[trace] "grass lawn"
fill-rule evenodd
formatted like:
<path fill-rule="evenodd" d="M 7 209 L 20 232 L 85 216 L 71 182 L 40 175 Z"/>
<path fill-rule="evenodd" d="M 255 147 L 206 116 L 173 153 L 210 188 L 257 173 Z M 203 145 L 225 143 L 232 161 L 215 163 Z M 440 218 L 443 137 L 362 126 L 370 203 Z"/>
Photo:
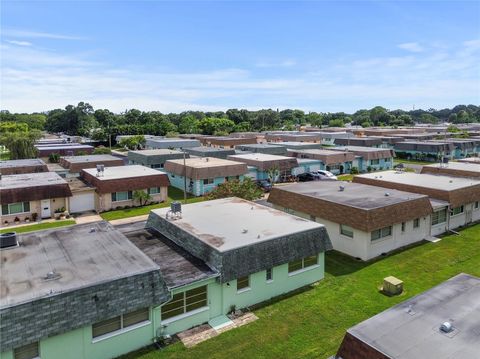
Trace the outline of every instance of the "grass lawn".
<path fill-rule="evenodd" d="M 394 161 L 394 166 L 398 164 L 402 163 L 406 165 L 410 164 L 419 165 L 426 165 L 436 163 L 436 162 L 421 161 L 415 160 L 411 160 L 395 158 Z"/>
<path fill-rule="evenodd" d="M 170 186 L 168 190 L 168 197 L 167 201 L 162 203 L 133 208 L 119 210 L 115 210 L 102 213 L 100 215 L 103 219 L 108 221 L 113 220 L 131 217 L 143 215 L 147 214 L 153 209 L 165 207 L 169 206 L 171 201 L 183 201 L 184 197 L 183 191 L 174 187 Z M 191 203 L 204 201 L 206 199 L 203 197 L 196 197 L 188 196 L 187 203 Z"/>
<path fill-rule="evenodd" d="M 337 252 L 329 252 L 326 256 L 326 275 L 324 280 L 302 292 L 253 311 L 260 319 L 245 326 L 229 331 L 189 349 L 179 342 L 167 347 L 162 351 L 147 349 L 127 355 L 129 359 L 160 359 L 246 358 L 326 358 L 337 351 L 346 329 L 392 306 L 432 287 L 453 276 L 462 272 L 480 276 L 480 224 L 460 232 L 460 235 L 453 235 L 445 237 L 438 243 L 425 242 L 373 262 L 359 262 Z M 401 296 L 389 297 L 379 294 L 378 289 L 384 277 L 394 275 L 404 281 L 405 291 Z"/>
<path fill-rule="evenodd" d="M 342 175 L 338 175 L 337 178 L 338 180 L 345 181 L 352 181 L 354 176 L 356 175 L 350 174 L 344 174 Z"/>
<path fill-rule="evenodd" d="M 50 222 L 40 223 L 36 224 L 21 226 L 22 227 L 7 228 L 1 229 L 0 232 L 1 233 L 11 232 L 22 233 L 41 230 L 56 228 L 76 224 L 75 220 L 58 220 L 60 221 Z"/>

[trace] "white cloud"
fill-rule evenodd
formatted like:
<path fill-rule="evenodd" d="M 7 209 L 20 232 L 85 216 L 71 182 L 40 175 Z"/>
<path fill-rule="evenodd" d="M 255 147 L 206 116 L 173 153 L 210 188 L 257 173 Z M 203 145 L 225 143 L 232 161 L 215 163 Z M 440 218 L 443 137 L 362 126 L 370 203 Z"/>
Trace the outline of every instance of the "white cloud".
<path fill-rule="evenodd" d="M 3 36 L 15 37 L 16 38 L 43 38 L 48 39 L 69 40 L 84 40 L 84 37 L 68 35 L 34 31 L 23 30 L 13 29 L 4 29 L 3 32 Z"/>
<path fill-rule="evenodd" d="M 255 66 L 261 68 L 268 68 L 287 67 L 291 67 L 296 65 L 296 61 L 292 59 L 289 59 L 278 62 L 275 62 L 263 61 L 256 63 Z"/>
<path fill-rule="evenodd" d="M 424 51 L 424 50 L 422 46 L 416 42 L 410 42 L 406 43 L 403 43 L 398 45 L 399 48 L 410 52 L 418 53 Z"/>
<path fill-rule="evenodd" d="M 480 76 L 478 56 L 472 49 L 476 46 L 474 42 L 467 42 L 454 48 L 444 48 L 408 56 L 359 58 L 353 61 L 341 60 L 339 64 L 305 70 L 299 65 L 284 71 L 280 68 L 275 71 L 264 71 L 256 66 L 251 69 L 233 68 L 181 72 L 174 69 L 142 68 L 113 68 L 109 65 L 92 59 L 90 53 L 60 53 L 29 47 L 1 45 L 2 56 L 0 108 L 18 112 L 44 111 L 84 101 L 91 103 L 96 108 L 107 108 L 117 112 L 130 108 L 168 112 L 179 112 L 187 110 L 224 110 L 230 108 L 301 108 L 307 111 L 343 111 L 348 112 L 381 104 L 388 108 L 400 108 L 409 109 L 414 104 L 419 108 L 441 108 L 462 103 L 478 103 L 480 99 Z"/>
<path fill-rule="evenodd" d="M 27 41 L 10 40 L 6 40 L 7 43 L 19 46 L 32 46 L 32 43 Z"/>

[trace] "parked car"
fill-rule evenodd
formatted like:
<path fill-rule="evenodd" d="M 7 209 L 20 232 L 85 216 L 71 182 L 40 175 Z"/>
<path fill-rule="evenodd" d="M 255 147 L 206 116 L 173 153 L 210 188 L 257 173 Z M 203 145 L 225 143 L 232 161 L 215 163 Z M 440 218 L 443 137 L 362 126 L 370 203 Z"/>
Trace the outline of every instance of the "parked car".
<path fill-rule="evenodd" d="M 270 181 L 268 180 L 260 180 L 258 181 L 257 182 L 257 186 L 263 190 L 265 192 L 270 192 L 272 185 Z"/>
<path fill-rule="evenodd" d="M 310 181 L 319 180 L 319 175 L 314 174 L 314 173 L 307 172 L 298 175 L 297 178 L 299 182 L 306 182 Z"/>
<path fill-rule="evenodd" d="M 337 176 L 336 176 L 332 173 L 328 171 L 324 170 L 318 170 L 314 172 L 317 176 L 318 175 L 320 180 L 337 180 Z"/>

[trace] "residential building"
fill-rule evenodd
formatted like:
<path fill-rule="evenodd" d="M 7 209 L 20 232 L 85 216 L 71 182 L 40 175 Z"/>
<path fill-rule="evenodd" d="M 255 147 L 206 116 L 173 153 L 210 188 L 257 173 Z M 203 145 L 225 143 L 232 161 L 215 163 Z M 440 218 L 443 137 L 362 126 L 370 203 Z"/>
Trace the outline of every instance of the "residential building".
<path fill-rule="evenodd" d="M 33 221 L 37 218 L 51 218 L 57 210 L 68 211 L 68 199 L 72 194 L 66 181 L 55 173 L 49 172 L 42 172 L 40 173 L 34 173 L 10 175 L 2 175 L 0 182 L 0 200 L 2 207 L 1 221 L 2 225 L 13 223 L 17 217 L 21 222 L 27 219 Z"/>
<path fill-rule="evenodd" d="M 227 158 L 231 160 L 244 163 L 248 166 L 248 176 L 255 180 L 262 180 L 269 179 L 277 182 L 282 180 L 291 176 L 291 172 L 293 168 L 298 167 L 297 158 L 292 157 L 273 155 L 262 153 L 247 153 L 249 154 L 232 155 Z"/>
<path fill-rule="evenodd" d="M 335 143 L 336 139 L 347 138 L 355 137 L 352 133 L 344 131 L 334 131 L 336 132 L 330 131 L 317 131 L 319 132 L 315 132 L 320 135 L 321 140 L 321 144 L 327 146 L 335 146 Z"/>
<path fill-rule="evenodd" d="M 480 333 L 477 328 L 480 320 L 480 278 L 461 273 L 423 293 L 402 302 L 348 329 L 337 353 L 330 359 L 407 359 L 430 358 L 442 359 L 459 358 L 477 358 L 479 351 Z"/>
<path fill-rule="evenodd" d="M 480 139 L 467 138 L 448 138 L 443 140 L 437 140 L 434 142 L 445 142 L 450 143 L 454 145 L 453 158 L 458 159 L 465 158 L 478 155 L 480 151 Z"/>
<path fill-rule="evenodd" d="M 163 172 L 139 165 L 131 165 L 127 166 L 106 167 L 103 172 L 99 172 L 95 169 L 82 169 L 81 176 L 84 181 L 95 188 L 95 210 L 98 212 L 106 211 L 120 207 L 141 205 L 140 201 L 135 199 L 135 191 L 145 191 L 150 197 L 149 202 L 162 202 L 167 199 L 169 182 L 167 174 Z"/>
<path fill-rule="evenodd" d="M 196 196 L 201 196 L 213 190 L 220 184 L 226 181 L 236 179 L 242 180 L 248 171 L 246 163 L 238 162 L 210 157 L 201 158 L 197 157 L 186 159 L 184 164 L 184 160 L 170 160 L 165 163 L 165 170 L 168 174 L 171 185 L 182 190 L 186 188 L 187 192 Z"/>
<path fill-rule="evenodd" d="M 157 137 L 153 138 L 146 138 L 146 149 L 182 149 L 196 147 L 200 146 L 200 143 L 198 139 L 193 139 L 171 138 L 160 138 Z"/>
<path fill-rule="evenodd" d="M 426 173 L 433 174 L 450 176 L 459 177 L 466 177 L 480 179 L 480 166 L 473 163 L 454 162 L 450 162 L 445 164 L 441 163 L 434 164 L 428 165 L 424 165 L 421 170 L 421 174 Z"/>
<path fill-rule="evenodd" d="M 363 260 L 369 260 L 380 255 L 430 237 L 430 215 L 432 209 L 428 196 L 354 183 L 334 181 L 315 181 L 305 183 L 274 187 L 271 191 L 268 200 L 275 208 L 322 224 L 326 227 L 334 249 Z"/>
<path fill-rule="evenodd" d="M 283 146 L 275 145 L 277 144 L 265 143 L 258 144 L 242 145 L 240 145 L 236 146 L 236 150 L 244 152 L 259 153 L 263 153 L 273 155 L 287 156 L 287 148 Z"/>
<path fill-rule="evenodd" d="M 200 147 L 190 148 L 185 150 L 186 152 L 192 156 L 203 157 L 213 157 L 223 159 L 227 159 L 228 156 L 231 155 L 235 154 L 235 149 L 230 148 L 210 147 L 202 146 Z"/>
<path fill-rule="evenodd" d="M 412 160 L 432 161 L 433 162 L 440 160 L 443 158 L 453 159 L 455 147 L 453 143 L 442 141 L 444 142 L 436 141 L 403 141 L 395 144 L 394 149 L 397 157 Z"/>
<path fill-rule="evenodd" d="M 140 165 L 151 168 L 163 170 L 165 162 L 172 159 L 179 159 L 188 158 L 191 156 L 186 152 L 185 156 L 183 151 L 168 149 L 154 149 L 150 150 L 146 150 L 128 151 L 128 163 L 131 165 Z"/>
<path fill-rule="evenodd" d="M 300 150 L 303 149 L 320 149 L 322 148 L 322 144 L 320 142 L 316 143 L 312 142 L 307 142 L 289 141 L 285 141 L 283 142 L 272 142 L 271 144 L 277 145 L 278 146 L 282 146 L 288 149 Z"/>
<path fill-rule="evenodd" d="M 374 173 L 358 175 L 353 178 L 354 182 L 428 195 L 431 199 L 433 210 L 431 222 L 431 235 L 434 236 L 459 227 L 464 226 L 476 221 L 480 220 L 480 181 L 467 178 L 443 176 L 428 174 L 419 174 L 410 172 L 396 171 L 386 171 L 379 173 Z"/>
<path fill-rule="evenodd" d="M 297 160 L 298 166 L 292 169 L 292 174 L 293 176 L 297 176 L 301 174 L 320 170 L 322 167 L 322 163 L 320 160 L 307 158 L 297 158 Z"/>
<path fill-rule="evenodd" d="M 265 136 L 265 140 L 269 142 L 304 142 L 319 143 L 320 145 L 321 140 L 321 136 L 317 133 L 293 132 L 288 132 L 274 131 L 272 132 L 268 132 Z"/>
<path fill-rule="evenodd" d="M 383 146 L 383 142 L 381 138 L 375 137 L 347 137 L 343 138 L 336 138 L 334 141 L 334 145 L 337 146 L 346 146 L 348 147 L 353 146 L 376 147 L 381 147 Z"/>
<path fill-rule="evenodd" d="M 60 157 L 58 164 L 62 167 L 68 170 L 67 177 L 78 177 L 82 169 L 92 168 L 96 168 L 97 165 L 103 165 L 106 167 L 121 166 L 125 165 L 123 159 L 111 155 L 105 154 L 98 155 L 90 155 L 74 156 Z"/>
<path fill-rule="evenodd" d="M 239 145 L 252 144 L 258 143 L 256 137 L 237 137 L 215 136 L 211 136 L 209 137 L 203 137 L 201 140 L 204 146 L 220 148 L 225 149 L 232 149 Z"/>
<path fill-rule="evenodd" d="M 289 150 L 288 154 L 299 159 L 313 159 L 321 161 L 320 169 L 329 171 L 336 174 L 350 173 L 353 163 L 355 159 L 355 155 L 353 152 L 345 151 L 322 150 L 320 149 L 308 149 L 306 150 Z"/>
<path fill-rule="evenodd" d="M 159 305 L 169 300 L 170 295 L 157 265 L 134 245 L 121 233 L 106 222 L 97 222 L 54 230 L 40 231 L 17 235 L 18 245 L 0 250 L 1 261 L 2 289 L 0 296 L 0 359 L 36 358 L 49 359 L 104 359 L 116 357 L 136 349 L 152 344 L 159 328 Z"/>
<path fill-rule="evenodd" d="M 339 151 L 346 151 L 351 152 L 355 155 L 355 159 L 352 163 L 352 167 L 356 167 L 359 172 L 366 172 L 391 169 L 393 168 L 393 161 L 395 156 L 395 152 L 391 149 L 385 148 L 379 148 L 356 146 L 346 146 L 346 147 L 324 148 L 328 150 Z"/>
<path fill-rule="evenodd" d="M 480 164 L 480 157 L 469 157 L 467 158 L 459 159 L 456 161 L 463 163 Z"/>
<path fill-rule="evenodd" d="M 48 168 L 45 162 L 42 159 L 37 158 L 33 159 L 10 160 L 0 161 L 0 174 L 3 175 L 24 174 L 29 173 L 48 172 Z"/>
<path fill-rule="evenodd" d="M 73 156 L 78 155 L 93 154 L 94 147 L 90 145 L 86 145 L 77 143 L 63 143 L 61 144 L 36 145 L 35 146 L 38 152 L 38 157 L 43 158 L 48 158 L 52 154 L 56 154 L 60 156 Z"/>

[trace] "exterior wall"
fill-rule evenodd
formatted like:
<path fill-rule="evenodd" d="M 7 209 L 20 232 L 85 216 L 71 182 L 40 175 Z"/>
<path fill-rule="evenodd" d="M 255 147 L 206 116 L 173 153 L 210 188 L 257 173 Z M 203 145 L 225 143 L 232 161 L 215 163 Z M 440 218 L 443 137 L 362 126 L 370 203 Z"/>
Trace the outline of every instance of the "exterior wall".
<path fill-rule="evenodd" d="M 7 221 L 11 224 L 14 223 L 14 219 L 17 217 L 19 218 L 20 222 L 24 222 L 27 217 L 30 219 L 30 222 L 33 222 L 32 213 L 38 213 L 38 220 L 42 219 L 41 218 L 41 200 L 35 201 L 30 201 L 30 211 L 28 212 L 16 214 L 8 215 L 1 215 L 1 225 L 2 227 L 6 224 L 3 222 Z M 52 217 L 56 216 L 55 215 L 55 210 L 59 209 L 63 207 L 68 211 L 68 201 L 66 201 L 66 198 L 55 198 L 50 200 L 50 208 Z"/>
<path fill-rule="evenodd" d="M 134 206 L 138 205 L 138 201 L 134 200 L 135 199 L 129 200 L 112 202 L 111 197 L 111 193 L 98 194 L 96 191 L 95 196 L 95 208 L 97 212 L 101 212 L 116 209 L 116 207 L 130 206 Z M 168 193 L 168 187 L 160 187 L 160 193 L 151 195 L 151 202 L 163 202 L 167 199 Z"/>
<path fill-rule="evenodd" d="M 203 179 L 197 180 L 193 180 L 187 177 L 187 193 L 193 194 L 195 196 L 202 196 L 209 192 L 213 191 L 218 185 L 225 182 L 225 177 L 218 177 L 214 178 L 214 183 L 210 184 L 204 184 Z M 168 174 L 171 186 L 183 190 L 185 185 L 183 176 Z M 241 175 L 243 176 L 239 176 L 239 180 L 243 180 L 245 176 Z"/>
<path fill-rule="evenodd" d="M 325 168 L 322 162 L 318 160 L 314 160 L 304 163 L 300 163 L 298 167 L 294 167 L 291 171 L 292 175 L 297 175 L 303 173 L 319 170 L 321 170 L 325 169 Z"/>
<path fill-rule="evenodd" d="M 392 235 L 384 238 L 373 241 L 371 239 L 371 232 L 366 232 L 353 227 L 353 238 L 344 235 L 340 233 L 340 224 L 320 218 L 315 218 L 316 222 L 323 224 L 326 228 L 334 249 L 341 252 L 356 258 L 360 258 L 365 261 L 376 257 L 380 255 L 413 243 L 418 242 L 428 237 L 430 229 L 430 216 L 420 218 L 420 224 L 419 228 L 413 228 L 413 220 L 406 222 L 406 227 L 404 232 L 401 231 L 401 223 L 394 224 L 392 227 Z M 311 215 L 274 205 L 273 207 L 307 219 L 312 220 Z"/>
<path fill-rule="evenodd" d="M 366 160 L 362 158 L 356 158 L 353 162 L 352 166 L 358 168 L 359 172 L 364 173 L 364 172 L 368 172 L 368 167 L 371 167 L 371 171 L 385 170 L 392 169 L 393 167 L 393 157 L 386 159 L 385 158 L 379 159 L 379 164 L 372 164 L 372 160 Z"/>

